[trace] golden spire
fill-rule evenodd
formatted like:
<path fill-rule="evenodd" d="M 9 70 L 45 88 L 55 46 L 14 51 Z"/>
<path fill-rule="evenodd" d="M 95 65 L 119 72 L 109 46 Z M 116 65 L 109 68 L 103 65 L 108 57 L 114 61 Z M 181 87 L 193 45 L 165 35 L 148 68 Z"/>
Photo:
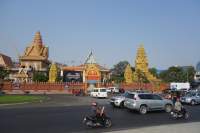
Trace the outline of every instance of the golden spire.
<path fill-rule="evenodd" d="M 33 45 L 42 45 L 43 44 L 42 39 L 40 33 L 40 31 L 36 32 L 33 43 L 35 44 Z"/>
<path fill-rule="evenodd" d="M 143 72 L 148 72 L 148 61 L 145 50 L 143 44 L 141 44 L 138 49 L 137 52 L 137 54 L 135 62 L 135 69 L 138 70 L 138 69 L 142 71 Z"/>
<path fill-rule="evenodd" d="M 145 77 L 150 81 L 158 81 L 158 79 L 152 75 L 149 71 L 148 65 L 148 61 L 147 57 L 144 47 L 143 43 L 142 45 L 141 43 L 137 51 L 137 54 L 135 62 L 135 71 L 133 76 L 133 80 L 136 81 L 138 80 L 138 76 L 139 76 L 137 72 L 139 72 L 144 73 Z"/>
<path fill-rule="evenodd" d="M 124 76 L 126 84 L 127 83 L 132 83 L 133 81 L 132 76 L 133 74 L 130 64 L 128 64 L 125 69 Z"/>

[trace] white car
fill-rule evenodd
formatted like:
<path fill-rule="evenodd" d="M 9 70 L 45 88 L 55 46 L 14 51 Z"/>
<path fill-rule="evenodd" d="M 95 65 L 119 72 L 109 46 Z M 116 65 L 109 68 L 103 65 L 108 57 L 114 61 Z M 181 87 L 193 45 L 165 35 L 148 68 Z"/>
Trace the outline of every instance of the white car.
<path fill-rule="evenodd" d="M 107 90 L 108 93 L 119 93 L 119 88 L 117 87 L 108 87 Z"/>
<path fill-rule="evenodd" d="M 91 90 L 90 95 L 92 97 L 103 98 L 107 98 L 108 96 L 106 89 L 107 88 L 95 88 Z"/>

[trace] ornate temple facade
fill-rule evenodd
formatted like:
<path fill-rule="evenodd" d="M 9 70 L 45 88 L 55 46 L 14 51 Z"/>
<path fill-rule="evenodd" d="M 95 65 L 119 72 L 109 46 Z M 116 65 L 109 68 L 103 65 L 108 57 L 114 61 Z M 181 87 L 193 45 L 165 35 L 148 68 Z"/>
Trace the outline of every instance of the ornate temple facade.
<path fill-rule="evenodd" d="M 132 73 L 130 65 L 127 65 L 124 76 L 125 80 L 126 83 L 130 83 L 134 81 L 136 82 L 140 80 L 139 79 L 141 75 L 140 75 L 141 73 L 145 75 L 142 75 L 146 77 L 148 81 L 153 82 L 155 82 L 160 81 L 160 80 L 153 76 L 149 71 L 148 65 L 148 61 L 146 53 L 143 45 L 140 45 L 137 51 L 137 53 L 135 61 L 135 69 L 134 73 Z M 130 76 L 131 75 L 133 76 Z"/>
<path fill-rule="evenodd" d="M 86 83 L 87 85 L 87 87 L 93 86 L 94 87 L 98 87 L 100 83 L 101 83 L 107 79 L 109 78 L 109 69 L 108 69 L 104 67 L 99 65 L 96 61 L 92 52 L 90 52 L 90 53 L 86 59 L 84 64 L 77 66 L 67 66 L 62 68 L 63 78 L 63 82 L 75 82 Z"/>
<path fill-rule="evenodd" d="M 32 68 L 37 71 L 47 71 L 47 68 L 49 64 L 48 57 L 48 47 L 46 47 L 43 43 L 42 38 L 40 34 L 40 32 L 36 32 L 33 42 L 26 48 L 24 54 L 19 58 L 21 67 L 30 68 Z"/>

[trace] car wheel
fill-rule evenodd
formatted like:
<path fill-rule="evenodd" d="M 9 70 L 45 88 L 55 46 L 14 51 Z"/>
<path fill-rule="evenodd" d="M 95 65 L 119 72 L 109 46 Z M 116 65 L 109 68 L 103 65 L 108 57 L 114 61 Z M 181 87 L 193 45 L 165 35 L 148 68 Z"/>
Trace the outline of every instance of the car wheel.
<path fill-rule="evenodd" d="M 140 114 L 146 114 L 147 112 L 147 106 L 143 105 L 139 107 L 141 108 L 139 110 Z"/>
<path fill-rule="evenodd" d="M 195 103 L 195 100 L 192 100 L 191 103 L 192 106 L 195 105 L 196 101 Z"/>
<path fill-rule="evenodd" d="M 120 108 L 123 108 L 124 107 L 124 103 L 123 100 L 120 104 Z"/>
<path fill-rule="evenodd" d="M 165 106 L 165 111 L 168 113 L 172 111 L 172 105 L 168 104 L 166 105 Z"/>

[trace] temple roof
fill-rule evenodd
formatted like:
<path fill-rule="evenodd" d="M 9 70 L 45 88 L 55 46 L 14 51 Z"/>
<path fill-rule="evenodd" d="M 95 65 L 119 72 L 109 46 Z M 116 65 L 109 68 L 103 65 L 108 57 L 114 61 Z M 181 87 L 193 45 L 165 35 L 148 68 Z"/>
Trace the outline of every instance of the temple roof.
<path fill-rule="evenodd" d="M 20 60 L 30 60 L 28 59 L 33 60 L 47 60 L 48 58 L 48 47 L 47 47 L 43 44 L 41 35 L 39 31 L 37 32 L 36 32 L 32 43 L 30 43 L 32 44 L 26 47 L 26 48 L 23 56 L 20 56 Z"/>
<path fill-rule="evenodd" d="M 68 66 L 62 67 L 63 70 L 68 71 L 84 71 L 86 64 L 81 64 L 83 65 L 75 66 Z M 110 70 L 100 65 L 96 64 L 96 66 L 101 70 L 99 71 L 104 71 L 108 72 Z"/>
<path fill-rule="evenodd" d="M 33 43 L 35 45 L 42 45 L 43 44 L 42 39 L 40 32 L 39 30 L 38 32 L 36 32 Z"/>
<path fill-rule="evenodd" d="M 13 64 L 11 58 L 10 57 L 0 53 L 0 58 L 1 58 L 2 62 L 0 62 L 0 65 L 2 65 L 3 67 L 9 67 L 9 68 L 13 67 Z M 2 63 L 2 64 L 1 64 Z"/>
<path fill-rule="evenodd" d="M 91 51 L 85 61 L 85 63 L 78 66 L 66 66 L 61 68 L 65 71 L 84 71 L 84 70 L 88 63 L 89 64 L 95 64 L 100 70 L 101 71 L 109 72 L 109 69 L 106 68 L 98 64 L 97 63 L 95 59 L 92 51 Z"/>
<path fill-rule="evenodd" d="M 92 51 L 91 51 L 87 58 L 86 59 L 85 64 L 96 64 L 97 63 L 95 59 Z"/>
<path fill-rule="evenodd" d="M 43 61 L 47 60 L 47 58 L 42 56 L 21 56 L 20 59 L 23 60 L 45 60 Z"/>

